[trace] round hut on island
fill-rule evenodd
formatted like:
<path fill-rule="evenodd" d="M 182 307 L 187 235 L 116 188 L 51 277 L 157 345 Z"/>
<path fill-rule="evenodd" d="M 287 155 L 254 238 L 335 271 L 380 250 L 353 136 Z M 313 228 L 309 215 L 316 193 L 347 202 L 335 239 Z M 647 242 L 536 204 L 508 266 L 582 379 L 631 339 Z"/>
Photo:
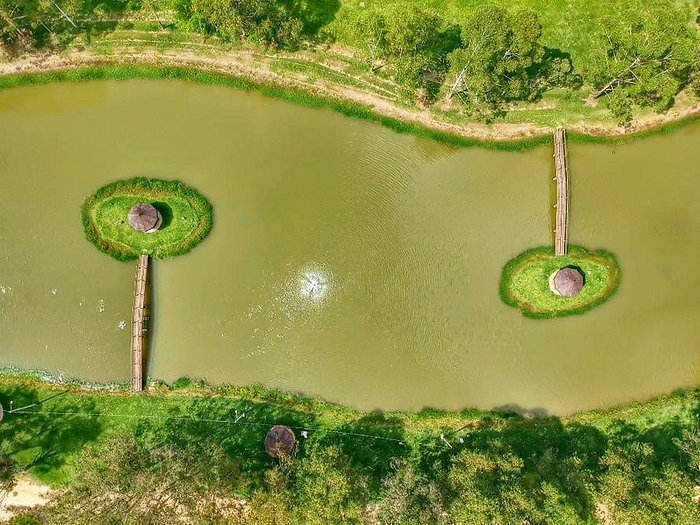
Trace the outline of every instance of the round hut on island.
<path fill-rule="evenodd" d="M 131 208 L 128 216 L 129 224 L 137 231 L 145 233 L 153 233 L 159 230 L 159 229 L 162 224 L 162 217 L 158 210 L 153 205 L 145 203 L 138 203 Z"/>
<path fill-rule="evenodd" d="M 573 297 L 579 294 L 585 285 L 585 279 L 583 274 L 579 269 L 572 267 L 566 267 L 557 271 L 550 276 L 550 289 L 556 294 L 568 298 Z"/>
<path fill-rule="evenodd" d="M 276 425 L 267 433 L 264 444 L 267 454 L 274 458 L 290 455 L 296 443 L 296 438 L 294 433 L 289 427 L 281 425 Z"/>

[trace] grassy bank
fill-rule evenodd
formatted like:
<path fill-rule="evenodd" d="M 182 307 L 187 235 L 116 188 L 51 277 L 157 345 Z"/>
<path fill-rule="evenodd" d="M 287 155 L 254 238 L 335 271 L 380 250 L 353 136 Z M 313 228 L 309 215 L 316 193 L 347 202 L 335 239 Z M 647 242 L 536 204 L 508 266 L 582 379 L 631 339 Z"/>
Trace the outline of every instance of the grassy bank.
<path fill-rule="evenodd" d="M 177 256 L 188 252 L 208 236 L 213 225 L 213 210 L 207 199 L 197 191 L 181 182 L 141 178 L 120 180 L 102 187 L 84 201 L 81 211 L 83 225 L 87 239 L 101 251 L 121 261 L 133 260 L 140 254 L 147 254 L 157 259 Z M 162 216 L 162 225 L 156 233 L 145 233 L 134 230 L 127 220 L 131 207 L 142 202 L 153 204 Z"/>
<path fill-rule="evenodd" d="M 96 7 L 90 2 L 78 0 L 62 7 L 78 22 L 73 24 L 55 15 L 53 5 L 20 6 L 10 12 L 19 28 L 25 24 L 34 37 L 18 47 L 18 30 L 4 34 L 6 56 L 0 47 L 0 72 L 30 71 L 48 74 L 0 80 L 6 86 L 46 82 L 98 78 L 178 78 L 244 89 L 258 89 L 270 96 L 313 107 L 325 107 L 353 117 L 371 120 L 402 132 L 433 138 L 459 147 L 472 145 L 505 149 L 520 149 L 547 142 L 548 129 L 566 125 L 574 141 L 621 143 L 677 126 L 664 127 L 671 121 L 692 118 L 699 111 L 696 76 L 690 76 L 677 88 L 667 107 L 654 107 L 661 94 L 655 85 L 636 91 L 650 95 L 634 104 L 630 126 L 623 129 L 607 108 L 604 96 L 601 105 L 584 103 L 597 90 L 600 79 L 590 73 L 616 53 L 605 49 L 611 44 L 609 32 L 639 16 L 653 21 L 665 13 L 675 13 L 662 29 L 639 22 L 637 29 L 651 41 L 675 42 L 674 35 L 691 45 L 697 38 L 696 0 L 615 0 L 614 5 L 600 0 L 586 0 L 570 6 L 559 0 L 547 3 L 522 0 L 514 2 L 494 1 L 514 14 L 523 8 L 533 10 L 539 19 L 542 48 L 569 63 L 574 75 L 583 77 L 583 84 L 553 84 L 536 96 L 508 100 L 494 126 L 484 124 L 470 106 L 458 103 L 444 93 L 455 72 L 444 78 L 437 71 L 423 79 L 433 92 L 441 82 L 444 87 L 429 101 L 416 86 L 403 80 L 392 57 L 373 56 L 369 32 L 360 29 L 372 13 L 390 17 L 399 32 L 419 59 L 430 52 L 419 41 L 422 16 L 415 20 L 401 17 L 401 6 L 417 6 L 439 14 L 441 42 L 447 47 L 438 53 L 440 64 L 456 41 L 461 25 L 485 3 L 472 0 L 423 0 L 402 4 L 402 0 L 376 1 L 340 0 L 332 2 L 272 2 L 259 5 L 262 17 L 246 28 L 254 32 L 292 19 L 300 23 L 304 31 L 286 47 L 283 38 L 253 38 L 250 33 L 237 34 L 236 5 L 221 6 L 220 19 L 207 10 L 206 3 L 193 4 L 190 0 L 150 0 L 146 3 L 115 0 Z M 81 72 L 54 71 L 86 65 Z M 683 72 L 698 69 L 693 62 Z M 602 79 L 613 72 L 603 68 Z M 154 66 L 146 73 L 142 65 Z"/>
<path fill-rule="evenodd" d="M 193 82 L 205 85 L 218 86 L 247 91 L 256 91 L 264 96 L 311 108 L 332 110 L 348 117 L 374 122 L 397 132 L 430 139 L 456 147 L 467 147 L 478 146 L 482 148 L 513 151 L 523 150 L 551 142 L 549 135 L 525 139 L 494 141 L 476 139 L 434 129 L 411 122 L 385 116 L 364 105 L 339 99 L 321 96 L 312 92 L 271 84 L 263 84 L 247 78 L 194 67 L 186 67 L 140 64 L 109 63 L 108 59 L 105 64 L 62 69 L 41 72 L 23 73 L 0 76 L 0 90 L 23 86 L 40 85 L 56 82 L 82 82 L 98 80 L 118 80 L 139 79 L 152 80 L 169 79 Z"/>
<path fill-rule="evenodd" d="M 264 96 L 311 108 L 332 110 L 348 117 L 377 123 L 396 132 L 433 140 L 455 147 L 478 147 L 491 150 L 520 151 L 552 143 L 548 133 L 537 136 L 519 139 L 507 138 L 481 139 L 445 131 L 411 121 L 385 115 L 363 104 L 318 94 L 311 88 L 306 90 L 270 83 L 262 83 L 251 78 L 218 72 L 204 65 L 184 67 L 141 62 L 126 63 L 116 54 L 113 58 L 100 57 L 95 65 L 79 65 L 44 71 L 0 75 L 0 90 L 25 86 L 42 85 L 57 82 L 82 82 L 100 80 L 128 80 L 133 79 L 156 80 L 179 80 L 246 91 L 256 91 Z M 588 133 L 574 131 L 568 132 L 568 140 L 573 143 L 623 144 L 658 134 L 669 133 L 700 120 L 700 115 L 693 114 L 649 128 L 632 132 L 606 134 L 600 131 Z M 468 125 L 462 129 L 469 134 Z"/>
<path fill-rule="evenodd" d="M 501 298 L 508 305 L 517 308 L 527 317 L 541 319 L 582 314 L 608 300 L 616 291 L 620 282 L 620 271 L 618 263 L 612 254 L 602 251 L 592 252 L 577 246 L 570 247 L 568 254 L 563 256 L 555 256 L 552 248 L 546 246 L 529 250 L 519 255 L 507 263 L 502 272 L 500 287 Z M 573 297 L 565 297 L 557 295 L 550 289 L 549 278 L 554 272 L 566 267 L 576 267 L 581 269 L 585 278 L 585 284 L 581 292 Z"/>
<path fill-rule="evenodd" d="M 699 407 L 695 392 L 690 391 L 614 409 L 584 413 L 567 418 L 530 418 L 512 414 L 469 411 L 455 413 L 427 410 L 415 413 L 362 412 L 330 403 L 258 387 L 215 387 L 184 379 L 169 387 L 157 386 L 144 396 L 121 391 L 92 391 L 73 386 L 51 384 L 19 374 L 0 378 L 0 402 L 4 407 L 30 405 L 62 391 L 64 395 L 5 417 L 0 427 L 0 451 L 44 481 L 66 489 L 42 515 L 50 523 L 115 523 L 170 523 L 172 509 L 153 498 L 153 491 L 186 505 L 185 516 L 195 523 L 439 523 L 599 523 L 596 510 L 600 504 L 609 505 L 615 516 L 636 523 L 651 523 L 670 511 L 678 524 L 692 523 L 698 509 L 692 500 L 693 478 L 691 444 Z M 291 425 L 300 441 L 293 457 L 281 464 L 264 454 L 263 438 L 273 424 Z M 215 495 L 217 504 L 206 508 L 197 503 Z M 245 513 L 232 511 L 244 505 Z"/>

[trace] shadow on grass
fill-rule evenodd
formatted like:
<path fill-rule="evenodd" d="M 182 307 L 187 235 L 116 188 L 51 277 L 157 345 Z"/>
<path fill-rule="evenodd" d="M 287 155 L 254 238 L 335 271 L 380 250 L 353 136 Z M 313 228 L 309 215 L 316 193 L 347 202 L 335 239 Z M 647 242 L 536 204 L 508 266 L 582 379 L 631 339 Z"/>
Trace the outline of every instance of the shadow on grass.
<path fill-rule="evenodd" d="M 155 209 L 160 213 L 162 219 L 162 223 L 160 227 L 160 231 L 166 228 L 172 223 L 173 217 L 173 212 L 171 206 L 164 202 L 153 202 L 152 204 Z"/>
<path fill-rule="evenodd" d="M 267 455 L 264 449 L 264 439 L 271 427 L 277 424 L 291 426 L 299 440 L 302 428 L 314 428 L 317 423 L 314 415 L 271 404 L 263 404 L 243 399 L 207 398 L 199 398 L 187 402 L 168 412 L 168 419 L 160 421 L 145 420 L 139 423 L 135 431 L 137 437 L 150 447 L 169 445 L 185 448 L 195 446 L 205 450 L 208 446 L 220 446 L 227 455 L 239 461 L 241 471 L 248 474 L 253 485 L 261 484 L 264 471 L 276 464 L 276 460 Z"/>
<path fill-rule="evenodd" d="M 73 398 L 69 400 L 59 397 L 36 407 L 29 408 L 25 411 L 11 414 L 6 413 L 0 427 L 0 452 L 14 458 L 21 469 L 31 469 L 38 474 L 46 474 L 64 466 L 68 457 L 81 449 L 85 444 L 95 441 L 103 428 L 96 417 L 87 417 L 83 414 L 96 412 L 95 403 L 88 398 Z M 24 386 L 13 386 L 0 390 L 0 401 L 7 410 L 12 399 L 15 409 L 41 401 L 40 392 Z"/>
<path fill-rule="evenodd" d="M 314 38 L 319 37 L 322 29 L 334 20 L 336 14 L 340 7 L 340 0 L 283 0 L 289 7 L 292 15 L 297 17 L 302 21 L 304 28 L 304 33 L 307 37 Z"/>
<path fill-rule="evenodd" d="M 377 410 L 347 424 L 329 429 L 315 436 L 321 446 L 338 446 L 349 459 L 352 465 L 368 477 L 370 490 L 377 493 L 384 478 L 392 471 L 393 460 L 407 457 L 410 453 L 410 448 L 406 440 L 406 435 L 403 421 L 397 417 L 388 416 L 381 411 Z"/>
<path fill-rule="evenodd" d="M 694 480 L 693 459 L 684 445 L 687 431 L 700 423 L 700 403 L 695 401 L 690 415 L 682 415 L 657 423 L 647 420 L 640 423 L 620 420 L 597 426 L 575 422 L 565 422 L 541 409 L 526 410 L 516 405 L 507 405 L 498 409 L 503 412 L 492 419 L 482 419 L 450 436 L 452 448 L 423 450 L 417 462 L 418 468 L 430 479 L 439 479 L 444 472 L 463 469 L 465 465 L 480 465 L 479 482 L 475 489 L 484 500 L 501 498 L 511 490 L 519 490 L 539 506 L 548 487 L 555 487 L 561 503 L 574 510 L 582 523 L 594 522 L 596 518 L 596 503 L 611 481 L 622 475 L 628 479 L 630 497 L 642 499 L 650 497 L 656 489 L 653 483 L 667 479 L 669 467 Z M 499 458 L 514 457 L 519 467 L 509 475 L 499 472 Z M 454 493 L 450 497 L 457 500 L 461 495 Z M 460 466 L 460 457 L 465 459 Z"/>

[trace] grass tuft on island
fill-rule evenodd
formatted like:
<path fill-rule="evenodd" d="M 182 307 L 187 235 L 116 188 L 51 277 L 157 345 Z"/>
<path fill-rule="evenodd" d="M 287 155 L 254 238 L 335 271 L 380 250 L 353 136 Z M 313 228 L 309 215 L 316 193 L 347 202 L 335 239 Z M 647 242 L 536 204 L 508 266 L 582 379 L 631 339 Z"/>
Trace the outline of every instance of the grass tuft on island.
<path fill-rule="evenodd" d="M 503 269 L 500 286 L 500 294 L 503 301 L 508 305 L 519 309 L 527 318 L 542 319 L 582 314 L 608 300 L 618 289 L 620 281 L 620 268 L 614 255 L 604 250 L 590 251 L 578 246 L 571 246 L 566 256 L 555 256 L 553 249 L 549 245 L 528 250 L 509 261 Z M 549 278 L 555 271 L 566 267 L 576 267 L 581 269 L 585 277 L 585 284 L 581 292 L 575 296 L 569 298 L 557 295 L 550 289 Z"/>
<path fill-rule="evenodd" d="M 195 189 L 179 181 L 142 178 L 133 178 L 114 182 L 102 187 L 84 201 L 81 212 L 84 229 L 87 239 L 101 251 L 121 261 L 133 260 L 141 254 L 147 254 L 156 259 L 168 258 L 187 253 L 209 235 L 213 225 L 213 209 L 208 200 Z M 143 202 L 151 204 L 161 213 L 163 222 L 159 231 L 152 233 L 144 233 L 134 230 L 128 222 L 129 210 L 136 204 Z"/>

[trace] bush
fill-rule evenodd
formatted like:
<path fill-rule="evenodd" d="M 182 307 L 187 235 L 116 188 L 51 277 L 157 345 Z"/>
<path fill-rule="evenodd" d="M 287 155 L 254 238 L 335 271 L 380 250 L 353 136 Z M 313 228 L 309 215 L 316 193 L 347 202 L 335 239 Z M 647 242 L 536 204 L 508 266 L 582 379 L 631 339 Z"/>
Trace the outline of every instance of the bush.
<path fill-rule="evenodd" d="M 627 126 L 631 121 L 633 116 L 632 111 L 632 101 L 628 94 L 623 91 L 615 91 L 608 96 L 606 102 L 608 108 L 618 124 L 621 126 Z"/>
<path fill-rule="evenodd" d="M 29 512 L 24 512 L 15 516 L 9 520 L 8 525 L 44 525 L 45 521 L 37 514 L 31 511 Z"/>

